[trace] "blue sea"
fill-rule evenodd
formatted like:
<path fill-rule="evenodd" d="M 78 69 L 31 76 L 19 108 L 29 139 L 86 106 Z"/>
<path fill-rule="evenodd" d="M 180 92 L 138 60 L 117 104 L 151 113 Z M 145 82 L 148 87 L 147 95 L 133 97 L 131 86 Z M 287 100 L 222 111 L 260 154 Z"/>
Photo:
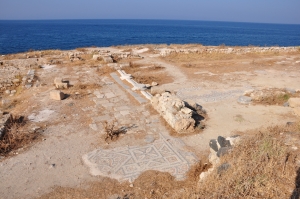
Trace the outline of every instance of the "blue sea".
<path fill-rule="evenodd" d="M 101 47 L 117 45 L 146 44 L 180 44 L 197 43 L 205 45 L 219 45 L 224 44 L 230 46 L 246 46 L 250 45 L 261 46 L 300 46 L 300 25 L 274 24 L 251 23 L 229 22 L 195 21 L 165 20 L 34 20 L 6 21 L 0 20 L 0 54 L 4 54 L 24 52 L 30 49 L 36 50 L 55 49 L 60 49 L 64 50 L 82 47 L 96 46 Z"/>

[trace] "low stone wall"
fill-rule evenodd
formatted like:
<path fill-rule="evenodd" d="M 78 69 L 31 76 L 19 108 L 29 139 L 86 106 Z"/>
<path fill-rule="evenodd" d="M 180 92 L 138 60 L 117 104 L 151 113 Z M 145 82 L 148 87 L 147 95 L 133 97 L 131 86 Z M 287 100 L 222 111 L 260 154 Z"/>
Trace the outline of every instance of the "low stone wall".
<path fill-rule="evenodd" d="M 181 53 L 185 54 L 194 53 L 200 53 L 198 54 L 205 53 L 215 53 L 234 54 L 243 54 L 256 52 L 254 53 L 274 52 L 295 52 L 299 51 L 299 47 L 246 47 L 242 48 L 234 47 L 221 48 L 217 47 L 199 47 L 201 48 L 181 49 L 174 49 L 168 48 L 156 49 L 156 52 L 160 54 L 160 55 L 164 57 L 167 56 L 172 53 Z"/>
<path fill-rule="evenodd" d="M 194 131 L 194 130 L 196 126 L 196 122 L 192 117 L 195 112 L 186 106 L 185 102 L 181 100 L 176 96 L 168 92 L 166 92 L 161 94 L 157 94 L 151 99 L 151 103 L 154 109 L 156 109 L 160 114 L 166 121 L 176 132 L 181 133 L 186 133 Z"/>

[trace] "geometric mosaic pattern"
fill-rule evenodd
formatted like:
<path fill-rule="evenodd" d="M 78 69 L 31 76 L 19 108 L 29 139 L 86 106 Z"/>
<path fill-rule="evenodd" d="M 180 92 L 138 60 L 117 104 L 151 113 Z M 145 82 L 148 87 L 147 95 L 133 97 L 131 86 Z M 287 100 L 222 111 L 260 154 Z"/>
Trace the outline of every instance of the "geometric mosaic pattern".
<path fill-rule="evenodd" d="M 190 166 L 197 162 L 196 156 L 192 153 L 181 150 L 183 144 L 179 139 L 173 138 L 169 138 L 167 139 L 161 135 L 160 139 L 144 146 L 135 146 L 121 147 L 108 150 L 100 149 L 95 150 L 83 156 L 83 160 L 90 169 L 91 174 L 95 176 L 99 175 L 113 178 L 122 181 L 128 181 L 132 182 L 143 172 L 149 170 L 155 170 L 164 172 L 168 172 L 179 180 L 184 179 L 186 173 L 190 168 Z"/>

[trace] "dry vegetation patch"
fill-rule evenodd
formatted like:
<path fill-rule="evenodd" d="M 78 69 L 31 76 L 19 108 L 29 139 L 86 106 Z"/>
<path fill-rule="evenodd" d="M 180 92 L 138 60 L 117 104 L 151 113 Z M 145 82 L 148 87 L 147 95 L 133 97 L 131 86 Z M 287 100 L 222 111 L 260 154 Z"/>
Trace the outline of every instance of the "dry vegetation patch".
<path fill-rule="evenodd" d="M 221 159 L 221 164 L 229 163 L 229 168 L 225 172 L 221 172 L 217 169 L 200 184 L 199 198 L 289 198 L 296 185 L 294 181 L 299 180 L 300 176 L 297 176 L 296 173 L 299 168 L 299 149 L 294 150 L 289 146 L 287 144 L 287 139 L 293 131 L 293 138 L 299 140 L 294 143 L 299 145 L 300 135 L 300 124 L 299 122 L 292 125 L 281 127 L 277 126 L 252 132 L 247 132 L 247 135 L 244 135 L 244 140 L 234 147 L 233 151 Z"/>
<path fill-rule="evenodd" d="M 29 145 L 40 137 L 40 135 L 39 131 L 29 131 L 26 127 L 26 123 L 27 121 L 25 117 L 21 116 L 12 116 L 9 121 L 0 140 L 0 154 L 1 156 L 5 156 L 9 155 L 9 153 L 16 150 L 20 148 L 23 148 Z"/>
<path fill-rule="evenodd" d="M 140 83 L 147 84 L 151 84 L 152 82 L 156 82 L 159 84 L 163 84 L 172 82 L 172 78 L 166 74 L 163 67 L 159 65 L 152 65 L 146 66 L 141 64 L 133 63 L 131 62 L 129 67 L 124 67 L 123 69 L 127 74 L 131 74 L 135 80 L 136 81 Z"/>

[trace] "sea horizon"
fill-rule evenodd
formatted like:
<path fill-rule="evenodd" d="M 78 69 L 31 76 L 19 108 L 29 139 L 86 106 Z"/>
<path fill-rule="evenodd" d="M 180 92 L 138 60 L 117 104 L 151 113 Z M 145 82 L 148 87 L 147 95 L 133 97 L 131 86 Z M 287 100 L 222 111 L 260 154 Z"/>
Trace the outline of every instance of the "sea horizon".
<path fill-rule="evenodd" d="M 57 49 L 64 50 L 69 50 L 77 48 L 90 46 L 105 47 L 121 45 L 165 44 L 201 44 L 207 46 L 217 46 L 221 45 L 232 46 L 279 46 L 283 47 L 288 46 L 300 46 L 300 24 L 283 24 L 267 23 L 245 22 L 204 21 L 196 20 L 187 20 L 145 19 L 44 19 L 40 20 L 0 20 L 0 54 L 7 54 L 25 52 L 30 49 L 37 50 Z"/>

